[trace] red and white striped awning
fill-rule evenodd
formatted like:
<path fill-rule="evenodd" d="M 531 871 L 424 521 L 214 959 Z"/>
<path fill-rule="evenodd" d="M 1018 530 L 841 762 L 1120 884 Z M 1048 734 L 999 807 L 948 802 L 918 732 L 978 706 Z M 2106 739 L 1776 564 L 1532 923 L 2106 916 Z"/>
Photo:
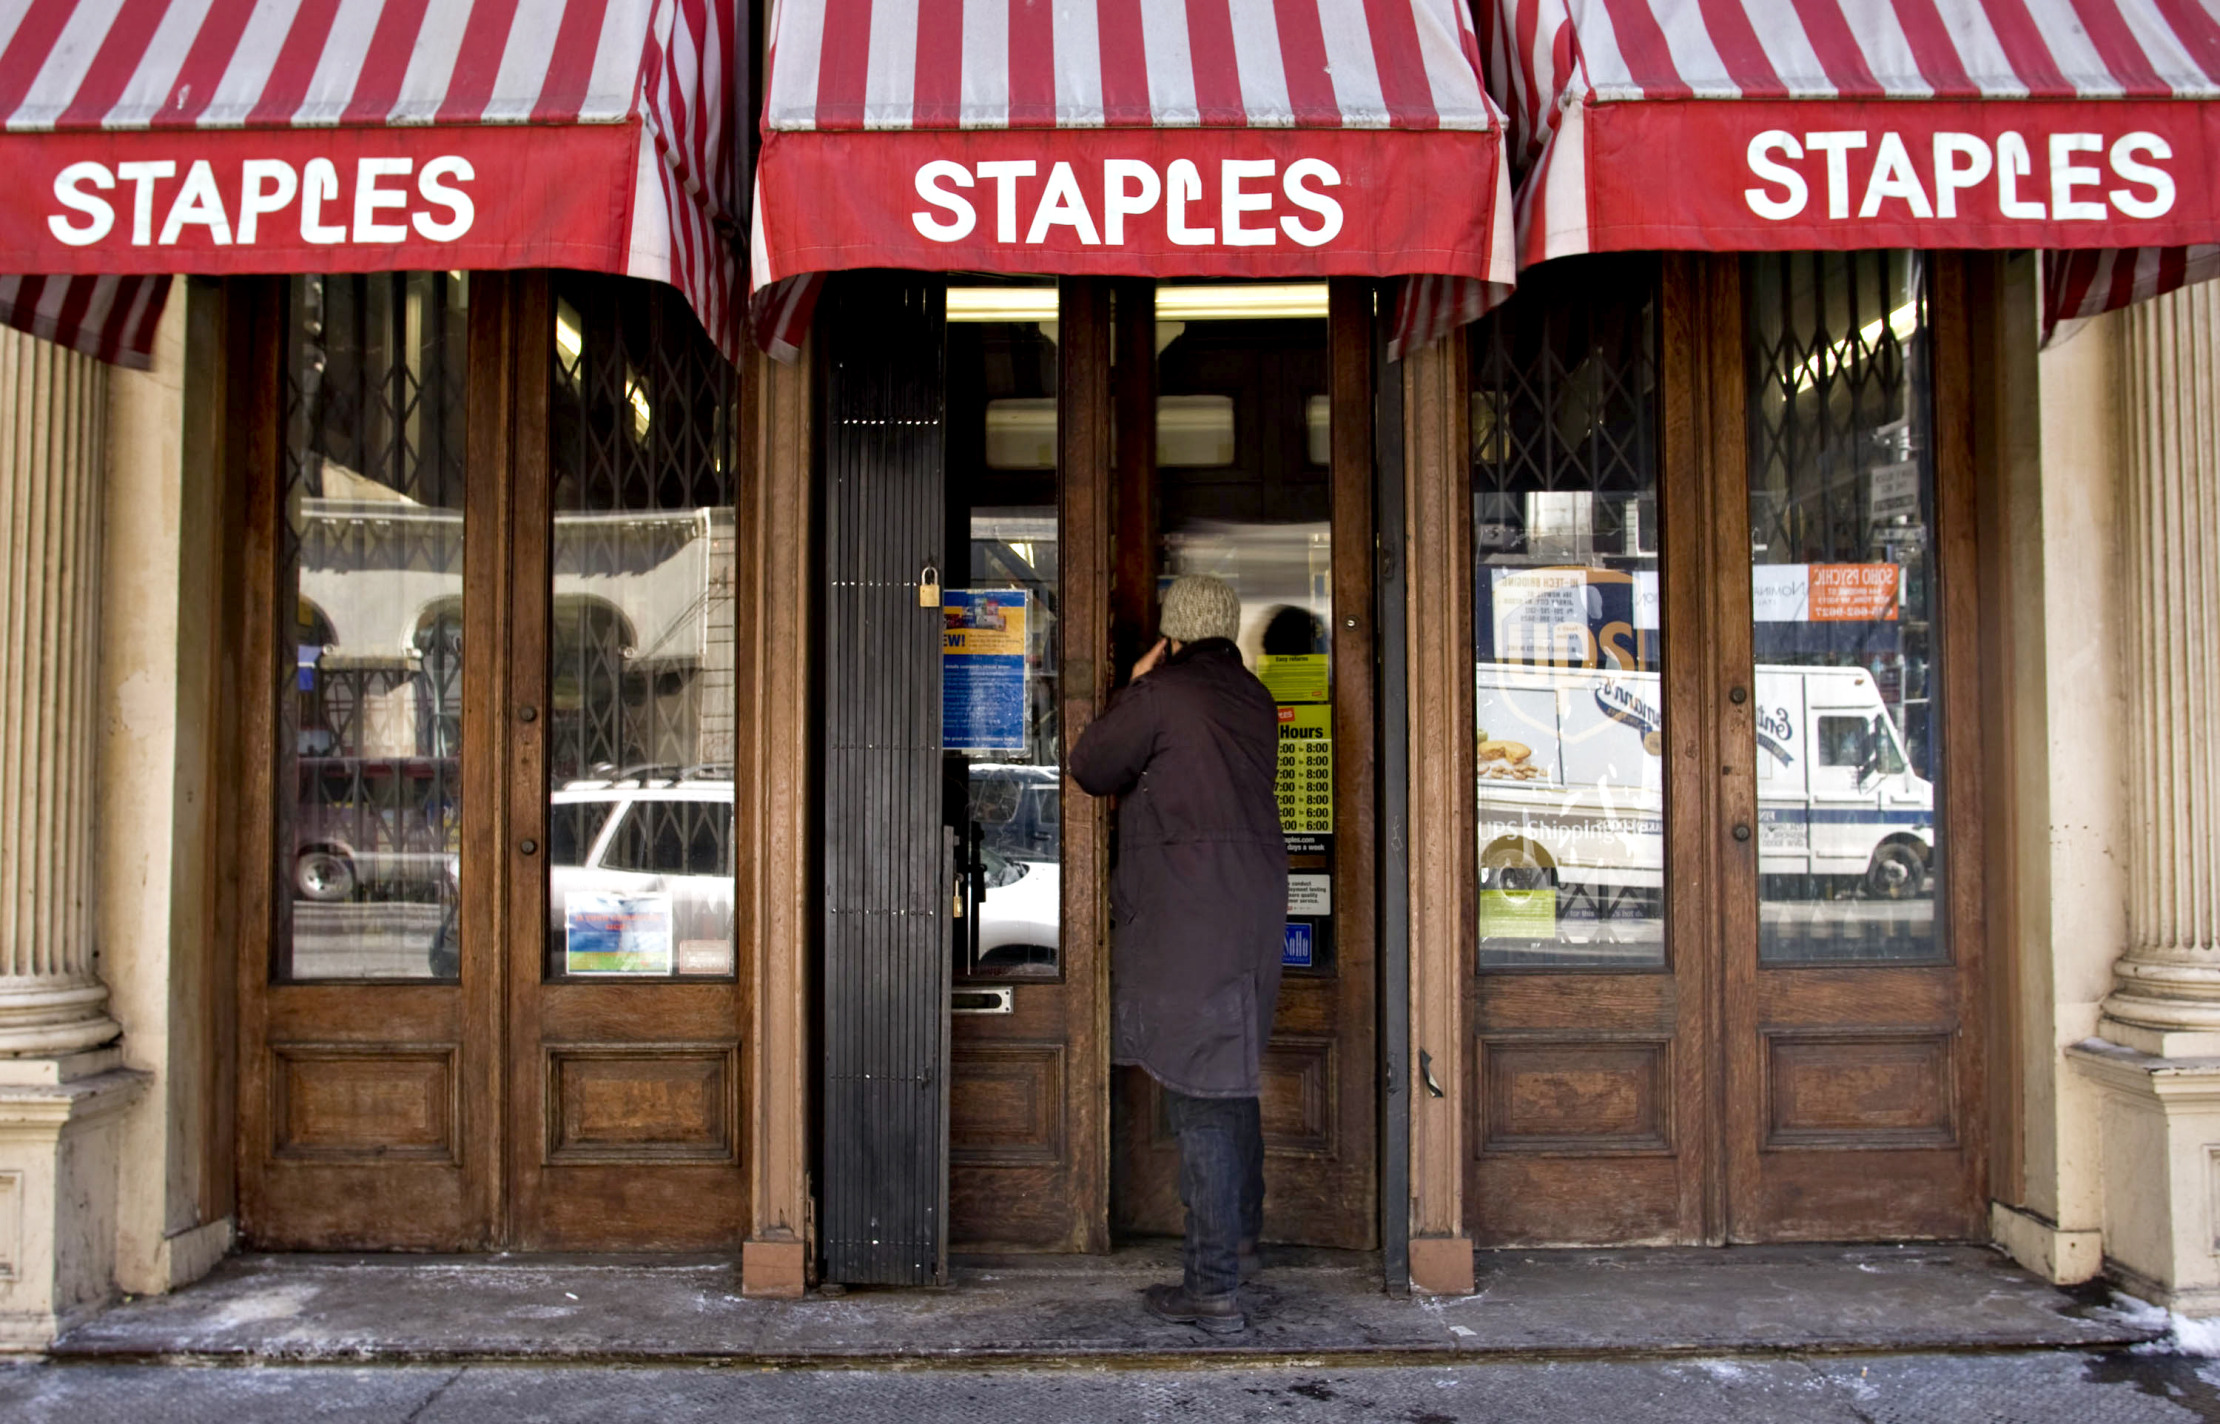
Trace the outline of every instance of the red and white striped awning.
<path fill-rule="evenodd" d="M 1438 273 L 1508 284 L 1514 271 L 1500 115 L 1479 84 L 1477 38 L 1462 0 L 781 0 L 774 23 L 751 249 L 757 287 L 799 274 L 864 267 L 1110 275 L 1277 277 Z"/>
<path fill-rule="evenodd" d="M 1510 113 L 1521 263 L 1578 252 L 1655 248 L 1757 250 L 1899 247 L 2093 249 L 2176 247 L 2220 239 L 2220 108 L 2220 23 L 2207 0 L 1478 0 L 1490 87 Z"/>
<path fill-rule="evenodd" d="M 126 361 L 148 349 L 166 275 L 563 267 L 650 277 L 677 285 L 727 352 L 739 350 L 734 7 L 730 0 L 0 0 L 0 192 L 0 272 L 45 274 L 0 281 L 0 319 L 81 349 Z"/>

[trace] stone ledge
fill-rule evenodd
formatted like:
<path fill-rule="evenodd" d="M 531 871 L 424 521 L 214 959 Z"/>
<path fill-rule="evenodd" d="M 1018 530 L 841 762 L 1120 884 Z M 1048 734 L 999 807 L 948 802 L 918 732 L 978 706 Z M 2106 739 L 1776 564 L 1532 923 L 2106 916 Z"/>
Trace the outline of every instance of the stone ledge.
<path fill-rule="evenodd" d="M 2100 1085 L 2185 1106 L 2220 1106 L 2220 1057 L 2162 1057 L 2095 1037 L 2068 1046 L 2063 1053 L 2085 1075 Z"/>

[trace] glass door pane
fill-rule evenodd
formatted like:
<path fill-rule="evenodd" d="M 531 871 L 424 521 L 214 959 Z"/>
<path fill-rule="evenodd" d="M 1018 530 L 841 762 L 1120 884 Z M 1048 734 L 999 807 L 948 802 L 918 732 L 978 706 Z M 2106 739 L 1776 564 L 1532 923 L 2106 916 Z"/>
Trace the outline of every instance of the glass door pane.
<path fill-rule="evenodd" d="M 1475 330 L 1471 407 L 1479 966 L 1485 969 L 1656 968 L 1664 965 L 1664 634 L 1659 593 L 1657 304 L 1654 263 L 1633 259 L 1582 263 L 1567 272 L 1534 274 L 1536 288 Z"/>
<path fill-rule="evenodd" d="M 564 274 L 555 283 L 555 367 L 550 406 L 553 543 L 547 708 L 549 898 L 546 976 L 625 981 L 732 976 L 735 695 L 732 371 L 675 296 L 613 279 Z"/>
<path fill-rule="evenodd" d="M 1937 932 L 1936 756 L 1933 524 L 1934 492 L 1924 264 L 1920 253 L 1898 252 L 1753 256 L 1744 266 L 1750 401 L 1748 450 L 1760 853 L 1760 962 L 1931 961 L 1945 957 Z"/>
<path fill-rule="evenodd" d="M 282 697 L 276 807 L 280 821 L 275 975 L 279 980 L 454 979 L 458 972 L 465 373 L 468 285 L 463 275 L 434 272 L 295 277 L 290 284 L 285 377 L 284 540 L 278 586 L 296 666 L 289 695 Z"/>
<path fill-rule="evenodd" d="M 962 564 L 944 574 L 943 739 L 950 788 L 963 787 L 970 913 L 957 933 L 955 975 L 958 980 L 1059 979 L 1061 972 L 1060 610 L 1057 381 L 1057 291 L 1052 284 L 952 288 L 947 329 L 949 550 Z"/>

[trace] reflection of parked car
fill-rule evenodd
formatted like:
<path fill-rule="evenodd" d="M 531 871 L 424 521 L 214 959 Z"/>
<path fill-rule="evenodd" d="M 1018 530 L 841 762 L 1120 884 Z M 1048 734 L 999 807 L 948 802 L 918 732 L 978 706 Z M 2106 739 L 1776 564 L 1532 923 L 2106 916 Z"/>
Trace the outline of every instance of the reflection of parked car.
<path fill-rule="evenodd" d="M 732 968 L 733 856 L 733 786 L 728 765 L 685 768 L 655 768 L 602 780 L 574 781 L 552 795 L 549 811 L 550 927 L 560 943 L 570 895 L 668 896 L 676 972 L 730 973 Z"/>
<path fill-rule="evenodd" d="M 304 757 L 298 759 L 292 876 L 297 895 L 310 901 L 333 902 L 351 900 L 374 888 L 432 890 L 455 877 L 453 836 L 457 826 L 458 761 L 450 758 Z"/>
<path fill-rule="evenodd" d="M 976 967 L 979 973 L 998 975 L 1052 975 L 1057 972 L 1060 919 L 1060 872 L 1055 862 L 1012 860 L 989 848 L 982 849 L 984 892 L 979 915 Z"/>

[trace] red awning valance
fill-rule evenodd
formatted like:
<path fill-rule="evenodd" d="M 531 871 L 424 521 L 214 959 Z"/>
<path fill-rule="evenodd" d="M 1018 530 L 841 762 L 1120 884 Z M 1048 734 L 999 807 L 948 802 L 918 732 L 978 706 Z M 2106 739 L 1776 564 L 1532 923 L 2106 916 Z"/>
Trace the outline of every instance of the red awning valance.
<path fill-rule="evenodd" d="M 256 4 L 226 0 L 22 0 L 0 8 L 0 191 L 0 272 L 46 274 L 0 283 L 0 318 L 94 353 L 144 352 L 153 332 L 146 303 L 103 297 L 97 277 L 560 266 L 643 276 L 678 285 L 727 352 L 737 352 L 737 154 L 732 150 L 733 6 L 713 0 L 451 0 L 371 0 L 342 4 Z"/>
<path fill-rule="evenodd" d="M 1506 284 L 1512 276 L 1507 175 L 1501 170 L 1501 117 L 1478 83 L 1476 38 L 1463 0 L 1192 0 L 1164 5 L 1147 0 L 782 0 L 774 24 L 752 250 L 758 287 L 798 274 L 863 267 L 1112 275 L 1275 277 L 1441 273 Z"/>
<path fill-rule="evenodd" d="M 1479 0 L 1490 87 L 1510 113 L 1521 263 L 1579 252 L 1637 249 L 1785 250 L 1895 247 L 2097 249 L 2176 246 L 2220 240 L 2220 28 L 2207 0 Z"/>

